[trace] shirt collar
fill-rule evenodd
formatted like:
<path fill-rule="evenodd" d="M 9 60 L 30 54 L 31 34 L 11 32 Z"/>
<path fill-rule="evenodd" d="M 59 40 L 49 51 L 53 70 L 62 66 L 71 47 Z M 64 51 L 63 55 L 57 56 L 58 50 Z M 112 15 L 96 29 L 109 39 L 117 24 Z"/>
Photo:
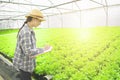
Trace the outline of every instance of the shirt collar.
<path fill-rule="evenodd" d="M 34 32 L 32 28 L 31 28 L 26 24 L 25 23 L 25 27 L 32 32 Z"/>

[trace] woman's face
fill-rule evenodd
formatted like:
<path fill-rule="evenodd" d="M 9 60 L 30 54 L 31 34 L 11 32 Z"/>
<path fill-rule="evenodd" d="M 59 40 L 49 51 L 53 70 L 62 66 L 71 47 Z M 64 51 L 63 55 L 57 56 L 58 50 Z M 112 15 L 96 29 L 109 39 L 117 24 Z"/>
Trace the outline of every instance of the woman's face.
<path fill-rule="evenodd" d="M 41 21 L 39 19 L 35 18 L 33 18 L 33 23 L 34 27 L 38 27 L 41 23 Z"/>

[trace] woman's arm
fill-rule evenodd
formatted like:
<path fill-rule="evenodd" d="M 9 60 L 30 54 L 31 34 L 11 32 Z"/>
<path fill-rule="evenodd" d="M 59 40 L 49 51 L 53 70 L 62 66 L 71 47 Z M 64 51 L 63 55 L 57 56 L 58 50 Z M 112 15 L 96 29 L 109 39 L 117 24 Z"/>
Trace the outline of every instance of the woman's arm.
<path fill-rule="evenodd" d="M 39 55 L 40 54 L 45 53 L 51 51 L 52 47 L 47 45 L 48 46 L 46 46 L 43 48 L 33 48 L 31 47 L 35 44 L 32 44 L 31 38 L 31 34 L 29 32 L 25 32 L 21 37 L 21 38 L 20 42 L 21 40 L 20 44 L 24 53 L 26 53 L 24 54 L 31 57 L 35 57 Z"/>
<path fill-rule="evenodd" d="M 35 55 L 39 53 L 43 53 L 44 51 L 44 49 L 42 48 L 35 48 L 31 47 L 35 44 L 32 44 L 31 37 L 31 33 L 29 32 L 24 32 L 21 36 L 20 45 L 22 49 L 24 54 L 28 56 L 33 55 Z"/>

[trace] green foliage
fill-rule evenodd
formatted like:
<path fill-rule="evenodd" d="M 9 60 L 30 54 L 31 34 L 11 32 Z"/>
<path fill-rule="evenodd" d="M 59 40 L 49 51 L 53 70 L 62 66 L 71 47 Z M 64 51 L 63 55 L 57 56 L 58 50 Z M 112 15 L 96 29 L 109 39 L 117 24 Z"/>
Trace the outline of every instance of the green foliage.
<path fill-rule="evenodd" d="M 18 31 L 18 29 L 0 29 L 0 35 L 13 33 Z"/>
<path fill-rule="evenodd" d="M 38 56 L 36 60 L 37 64 L 35 71 L 35 73 L 40 74 L 50 74 L 54 76 L 53 79 L 54 80 L 120 80 L 120 53 L 119 55 L 120 49 L 120 27 L 98 27 L 94 28 L 63 28 L 55 29 L 57 28 L 47 29 L 36 29 L 35 32 L 36 32 L 37 44 L 38 47 L 42 47 L 46 44 L 51 44 L 49 45 L 53 46 L 53 50 L 50 52 Z M 12 58 L 13 57 L 16 44 L 16 40 L 17 30 L 16 32 L 12 31 L 8 34 L 5 30 L 5 33 L 1 32 L 3 33 L 0 32 L 0 52 L 2 52 L 11 57 Z"/>

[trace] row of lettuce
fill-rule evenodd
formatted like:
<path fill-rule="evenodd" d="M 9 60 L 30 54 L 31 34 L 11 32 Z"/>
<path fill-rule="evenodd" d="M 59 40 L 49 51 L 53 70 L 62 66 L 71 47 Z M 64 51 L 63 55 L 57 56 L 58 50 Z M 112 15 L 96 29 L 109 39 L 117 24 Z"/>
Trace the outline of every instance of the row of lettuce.
<path fill-rule="evenodd" d="M 120 80 L 120 53 L 119 55 L 120 49 L 120 32 L 119 34 L 120 28 L 118 27 L 98 27 L 94 28 L 76 28 L 78 29 L 72 28 L 73 29 L 69 28 L 65 29 L 66 28 L 59 29 L 53 28 L 55 29 L 36 29 L 35 32 L 36 32 L 37 44 L 38 47 L 42 47 L 46 44 L 49 44 L 53 46 L 53 50 L 52 51 L 41 55 L 37 57 L 37 65 L 35 71 L 36 74 L 48 74 L 53 75 L 53 80 Z M 0 51 L 4 53 L 13 59 L 16 42 L 17 29 L 16 32 L 12 32 L 12 29 L 11 31 L 12 33 L 7 34 L 5 33 L 0 35 Z"/>

